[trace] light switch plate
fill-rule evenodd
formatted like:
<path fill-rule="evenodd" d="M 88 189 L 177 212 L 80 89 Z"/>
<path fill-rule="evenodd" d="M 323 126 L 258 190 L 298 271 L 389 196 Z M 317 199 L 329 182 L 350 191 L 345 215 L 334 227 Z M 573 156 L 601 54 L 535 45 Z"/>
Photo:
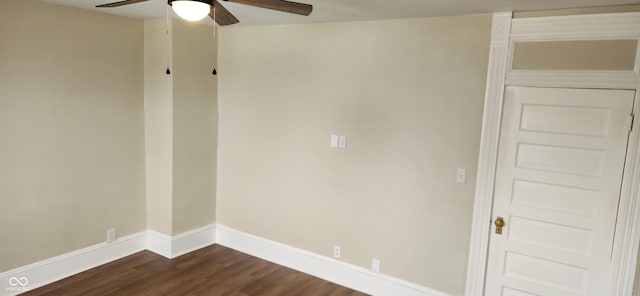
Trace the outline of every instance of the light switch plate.
<path fill-rule="evenodd" d="M 332 133 L 330 140 L 330 147 L 333 148 L 338 148 L 339 140 L 339 136 L 337 135 L 333 135 Z"/>
<path fill-rule="evenodd" d="M 346 148 L 346 136 L 339 136 L 339 140 L 338 145 L 339 148 Z"/>

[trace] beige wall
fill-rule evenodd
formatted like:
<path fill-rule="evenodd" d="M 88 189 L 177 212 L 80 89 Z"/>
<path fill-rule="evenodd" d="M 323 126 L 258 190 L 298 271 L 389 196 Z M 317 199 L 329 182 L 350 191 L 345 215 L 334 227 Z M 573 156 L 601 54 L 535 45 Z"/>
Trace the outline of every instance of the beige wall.
<path fill-rule="evenodd" d="M 0 36 L 4 42 L 0 49 L 0 132 L 4 140 L 0 148 L 0 233 L 4 238 L 0 250 L 0 272 L 105 241 L 107 228 L 116 228 L 120 237 L 150 228 L 171 235 L 213 223 L 215 219 L 215 205 L 217 121 L 216 78 L 211 74 L 215 56 L 211 28 L 177 21 L 172 25 L 175 31 L 170 58 L 176 58 L 172 76 L 164 75 L 167 57 L 164 20 L 137 20 L 30 1 L 1 1 L 0 6 Z M 145 201 L 145 182 L 148 195 Z"/>
<path fill-rule="evenodd" d="M 21 0 L 17 1 L 0 1 L 0 134 L 2 138 L 0 146 L 0 272 L 105 241 L 107 228 L 116 228 L 120 236 L 145 230 L 143 78 L 143 21 Z"/>
<path fill-rule="evenodd" d="M 166 19 L 144 20 L 144 44 L 145 48 L 144 61 L 144 96 L 146 159 L 147 228 L 169 235 L 172 234 L 173 214 L 172 216 L 173 163 L 173 77 L 165 74 L 167 63 L 171 61 L 171 55 L 168 48 L 171 42 L 167 42 L 167 31 Z"/>
<path fill-rule="evenodd" d="M 217 223 L 331 257 L 333 245 L 341 245 L 343 261 L 369 268 L 373 257 L 381 260 L 381 272 L 454 295 L 463 295 L 472 215 L 473 198 L 490 33 L 490 15 L 368 22 L 228 28 L 221 31 L 219 48 L 220 70 L 220 108 Z M 329 136 L 333 133 L 348 136 L 347 150 L 329 149 Z M 467 168 L 467 184 L 455 183 L 456 168 Z"/>
<path fill-rule="evenodd" d="M 211 74 L 214 66 L 215 54 L 212 27 L 175 20 L 173 24 L 173 137 L 173 235 L 214 223 L 215 217 L 217 120 L 217 77 Z"/>
<path fill-rule="evenodd" d="M 215 55 L 212 27 L 175 20 L 171 21 L 169 39 L 166 33 L 167 27 L 166 20 L 145 20 L 145 95 L 147 191 L 148 228 L 169 235 L 174 235 L 210 224 L 215 222 L 215 214 L 217 119 L 217 99 L 216 86 L 217 78 L 211 74 L 214 65 Z M 165 75 L 168 59 L 172 75 Z"/>

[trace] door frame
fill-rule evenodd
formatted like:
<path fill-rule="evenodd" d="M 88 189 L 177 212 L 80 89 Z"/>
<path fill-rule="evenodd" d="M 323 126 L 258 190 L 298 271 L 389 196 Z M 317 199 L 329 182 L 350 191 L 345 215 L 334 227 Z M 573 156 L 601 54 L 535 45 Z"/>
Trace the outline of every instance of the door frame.
<path fill-rule="evenodd" d="M 492 209 L 499 135 L 505 86 L 514 86 L 591 88 L 636 90 L 633 114 L 640 114 L 640 12 L 522 18 L 512 19 L 512 12 L 498 12 L 493 14 L 490 50 L 478 167 L 474 201 L 473 217 L 465 296 L 483 296 L 484 293 L 492 215 Z M 579 71 L 511 70 L 514 43 L 518 41 L 602 40 L 623 40 L 638 40 L 634 69 L 626 71 Z M 640 137 L 638 133 L 640 120 L 635 120 L 629 138 L 613 248 L 609 295 L 631 296 L 633 289 L 640 238 Z"/>

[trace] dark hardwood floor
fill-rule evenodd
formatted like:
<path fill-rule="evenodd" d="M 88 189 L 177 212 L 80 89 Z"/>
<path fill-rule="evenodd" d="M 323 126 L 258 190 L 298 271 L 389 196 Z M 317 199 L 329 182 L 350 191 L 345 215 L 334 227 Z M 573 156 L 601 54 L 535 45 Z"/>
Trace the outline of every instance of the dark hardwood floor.
<path fill-rule="evenodd" d="M 84 296 L 99 295 L 171 295 L 179 296 L 200 295 L 302 295 L 306 296 L 323 295 L 329 296 L 366 295 L 303 273 L 256 258 L 246 254 L 218 245 L 213 245 L 170 260 L 148 251 L 143 251 L 75 275 L 37 289 L 27 292 L 21 295 L 80 295 Z"/>

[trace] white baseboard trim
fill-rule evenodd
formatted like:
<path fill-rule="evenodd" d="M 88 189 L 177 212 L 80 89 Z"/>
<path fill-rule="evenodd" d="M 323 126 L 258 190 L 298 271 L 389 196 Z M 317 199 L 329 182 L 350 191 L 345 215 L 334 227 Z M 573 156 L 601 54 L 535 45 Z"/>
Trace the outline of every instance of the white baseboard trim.
<path fill-rule="evenodd" d="M 172 256 L 172 237 L 168 235 L 152 230 L 148 229 L 146 232 L 147 244 L 146 246 L 148 250 L 155 253 L 170 259 Z"/>
<path fill-rule="evenodd" d="M 216 240 L 216 228 L 215 224 L 211 224 L 206 226 L 183 233 L 173 237 L 172 245 L 173 257 L 174 258 L 187 253 L 209 246 L 215 244 Z"/>
<path fill-rule="evenodd" d="M 147 230 L 147 249 L 165 257 L 171 259 L 198 249 L 214 244 L 216 236 L 216 227 L 213 223 L 206 226 L 183 233 L 172 237 L 168 235 L 151 230 Z"/>
<path fill-rule="evenodd" d="M 152 230 L 148 230 L 120 238 L 111 244 L 102 243 L 38 262 L 1 273 L 0 274 L 0 296 L 16 295 L 29 290 L 37 288 L 89 269 L 121 258 L 146 249 L 168 258 L 173 258 L 216 243 L 335 283 L 347 287 L 376 296 L 450 296 L 445 293 L 382 274 L 372 272 L 364 268 L 246 233 L 221 225 L 212 224 L 172 237 Z M 29 282 L 23 287 L 24 277 Z"/>
<path fill-rule="evenodd" d="M 123 237 L 110 244 L 102 243 L 68 253 L 31 264 L 1 273 L 0 274 L 0 295 L 15 295 L 59 280 L 75 274 L 146 249 L 146 232 L 141 232 Z"/>
<path fill-rule="evenodd" d="M 51 258 L 4 272 L 0 274 L 0 295 L 14 295 L 37 288 L 89 269 L 121 258 L 146 249 L 168 258 L 174 258 L 179 256 L 215 243 L 216 232 L 216 226 L 213 224 L 183 233 L 173 237 L 151 230 L 147 230 L 142 232 L 123 237 L 110 244 L 102 243 Z"/>
<path fill-rule="evenodd" d="M 218 224 L 216 228 L 216 243 L 258 257 L 335 283 L 343 286 L 376 296 L 449 296 L 448 294 L 382 274 L 374 273 L 364 268 L 306 251 L 243 232 Z"/>

